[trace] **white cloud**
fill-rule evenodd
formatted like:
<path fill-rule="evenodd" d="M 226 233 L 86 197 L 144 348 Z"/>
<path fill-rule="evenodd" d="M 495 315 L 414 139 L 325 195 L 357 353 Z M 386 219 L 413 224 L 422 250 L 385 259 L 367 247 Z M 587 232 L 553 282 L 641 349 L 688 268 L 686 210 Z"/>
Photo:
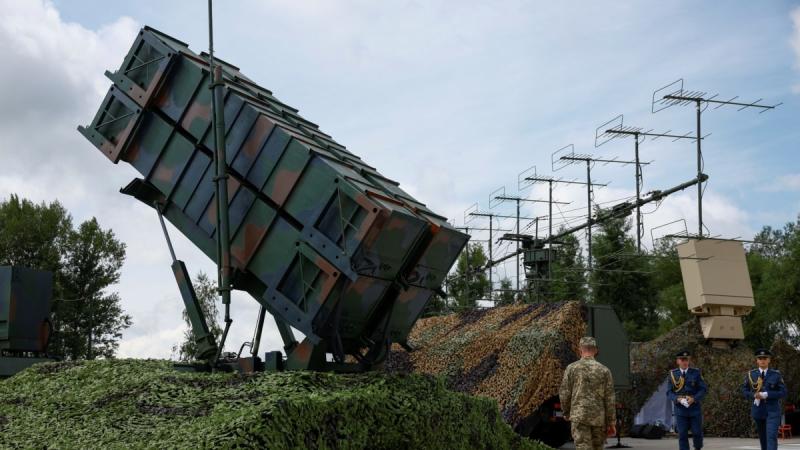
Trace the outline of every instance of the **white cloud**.
<path fill-rule="evenodd" d="M 59 200 L 79 222 L 95 215 L 104 227 L 111 228 L 129 248 L 120 283 L 113 288 L 120 292 L 125 310 L 133 316 L 134 325 L 124 333 L 119 354 L 124 357 L 170 357 L 171 346 L 182 338 L 181 300 L 169 266 L 170 262 L 161 231 L 153 211 L 118 192 L 136 173 L 124 163 L 114 167 L 77 133 L 76 126 L 90 121 L 110 83 L 103 75 L 105 70 L 117 68 L 141 26 L 134 19 L 122 17 L 95 31 L 63 20 L 51 2 L 39 0 L 22 1 L 0 0 L 0 56 L 6 69 L 0 72 L 0 96 L 5 104 L 0 109 L 0 200 L 14 192 L 37 202 Z M 209 260 L 171 227 L 177 251 L 193 274 L 201 270 L 214 274 L 214 269 Z M 251 335 L 249 318 L 256 316 L 257 307 L 252 299 L 239 297 L 239 310 L 234 312 L 235 324 L 231 333 L 232 348 Z M 272 345 L 278 337 L 268 326 L 263 339 Z"/>
<path fill-rule="evenodd" d="M 15 120 L 11 123 L 17 124 L 22 120 L 33 122 L 40 127 L 48 126 L 49 122 L 72 117 L 77 112 L 85 114 L 96 108 L 97 99 L 104 95 L 108 85 L 103 76 L 103 69 L 119 64 L 139 25 L 132 19 L 124 17 L 96 31 L 88 30 L 77 24 L 62 21 L 58 12 L 50 2 L 38 0 L 24 1 L 2 0 L 0 4 L 4 12 L 0 22 L 0 47 L 6 68 L 0 92 L 5 102 L 13 104 L 15 108 L 3 108 L 3 123 L 8 125 L 12 116 Z"/>
<path fill-rule="evenodd" d="M 762 187 L 761 190 L 768 192 L 791 192 L 800 190 L 800 173 L 791 174 L 781 175 L 771 181 Z"/>
<path fill-rule="evenodd" d="M 166 343 L 171 343 L 175 344 L 181 341 L 183 337 L 183 327 L 170 327 L 168 328 L 161 328 L 153 333 L 124 339 L 121 341 L 118 353 L 120 357 L 133 358 L 147 358 L 168 359 L 175 358 L 170 347 L 163 345 Z"/>

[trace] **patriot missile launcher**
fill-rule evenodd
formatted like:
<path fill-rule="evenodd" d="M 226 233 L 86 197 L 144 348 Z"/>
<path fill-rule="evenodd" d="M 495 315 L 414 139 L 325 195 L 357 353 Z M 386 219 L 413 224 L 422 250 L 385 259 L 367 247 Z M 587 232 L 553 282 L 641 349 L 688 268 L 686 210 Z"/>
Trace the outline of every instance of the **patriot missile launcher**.
<path fill-rule="evenodd" d="M 216 59 L 218 76 L 212 76 L 209 54 L 190 51 L 187 44 L 147 26 L 140 31 L 119 69 L 105 74 L 113 83 L 90 124 L 78 129 L 111 163 L 128 162 L 142 175 L 121 190 L 152 207 L 215 262 L 230 265 L 232 288 L 248 292 L 262 307 L 254 335 L 260 336 L 265 311 L 273 315 L 284 342 L 285 360 L 279 352 L 268 352 L 262 364 L 257 355 L 257 338 L 253 343 L 253 358 L 239 365 L 250 371 L 263 364 L 272 369 L 365 370 L 384 359 L 391 343 L 405 344 L 409 331 L 441 283 L 468 239 L 438 215 L 298 113 L 230 64 Z M 192 325 L 193 334 L 205 359 L 214 360 L 220 349 L 210 333 L 193 292 L 185 265 L 173 256 L 173 267 Z M 215 128 L 224 132 L 227 202 L 216 202 L 214 153 L 218 150 L 213 123 L 212 85 L 222 86 L 221 107 L 225 120 Z M 220 232 L 219 216 L 228 217 L 230 255 L 225 254 Z M 292 328 L 306 335 L 302 342 L 296 341 Z"/>

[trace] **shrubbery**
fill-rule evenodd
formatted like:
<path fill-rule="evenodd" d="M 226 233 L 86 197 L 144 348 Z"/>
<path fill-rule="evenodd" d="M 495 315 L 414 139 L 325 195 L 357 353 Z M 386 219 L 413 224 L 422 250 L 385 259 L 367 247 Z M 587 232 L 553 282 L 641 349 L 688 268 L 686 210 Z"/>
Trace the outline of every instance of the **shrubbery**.
<path fill-rule="evenodd" d="M 100 361 L 54 363 L 36 366 L 0 383 L 0 447 L 51 448 L 263 448 L 376 449 L 453 448 L 542 449 L 547 448 L 517 435 L 502 421 L 495 402 L 448 391 L 440 378 L 418 375 L 407 376 L 376 373 L 346 375 L 306 372 L 265 373 L 249 376 L 227 373 L 201 373 L 177 372 L 168 361 L 104 360 Z"/>

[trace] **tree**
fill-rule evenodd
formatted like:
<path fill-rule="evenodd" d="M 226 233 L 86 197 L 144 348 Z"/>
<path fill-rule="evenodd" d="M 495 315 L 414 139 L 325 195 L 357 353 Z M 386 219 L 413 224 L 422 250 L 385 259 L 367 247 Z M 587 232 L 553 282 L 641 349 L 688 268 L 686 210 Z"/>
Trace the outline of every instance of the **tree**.
<path fill-rule="evenodd" d="M 593 243 L 592 252 L 595 262 L 591 276 L 594 303 L 612 305 L 623 323 L 631 340 L 638 341 L 648 340 L 656 336 L 658 322 L 657 301 L 650 273 L 650 269 L 646 255 L 637 255 L 633 238 L 629 235 L 630 221 L 624 218 L 614 218 L 602 222 Z"/>
<path fill-rule="evenodd" d="M 442 293 L 436 292 L 431 298 L 422 313 L 422 317 L 427 317 L 436 315 L 440 315 L 446 311 L 446 304 L 447 296 Z"/>
<path fill-rule="evenodd" d="M 579 242 L 575 235 L 571 234 L 560 238 L 561 245 L 557 247 L 551 267 L 551 280 L 547 287 L 549 292 L 545 299 L 551 301 L 572 301 L 585 299 L 587 295 L 586 284 L 586 266 Z M 559 232 L 563 231 L 562 227 Z"/>
<path fill-rule="evenodd" d="M 513 304 L 515 299 L 515 297 L 511 279 L 507 277 L 500 280 L 500 292 L 496 295 L 495 300 L 495 304 L 498 306 Z"/>
<path fill-rule="evenodd" d="M 35 204 L 12 194 L 7 201 L 0 202 L 0 264 L 20 266 L 51 271 L 54 275 L 52 318 L 54 328 L 50 343 L 50 354 L 67 359 L 93 358 L 97 356 L 113 357 L 117 349 L 122 330 L 130 326 L 132 319 L 121 310 L 119 295 L 107 290 L 119 280 L 120 270 L 125 257 L 125 245 L 117 240 L 111 230 L 103 230 L 94 218 L 82 223 L 77 229 L 73 228 L 71 217 L 59 202 Z"/>
<path fill-rule="evenodd" d="M 217 319 L 218 315 L 218 309 L 216 301 L 218 296 L 216 283 L 212 280 L 203 272 L 199 272 L 193 283 L 194 289 L 202 311 L 206 319 L 209 330 L 216 342 L 217 342 L 222 333 L 222 329 Z M 173 353 L 177 353 L 178 359 L 183 361 L 194 360 L 199 358 L 198 348 L 193 336 L 188 313 L 184 307 L 182 315 L 187 328 L 184 332 L 183 341 L 179 344 L 173 347 Z"/>
<path fill-rule="evenodd" d="M 457 306 L 461 308 L 475 307 L 477 299 L 483 298 L 489 294 L 490 288 L 488 278 L 485 271 L 478 270 L 487 264 L 487 259 L 482 246 L 478 243 L 469 244 L 460 255 L 457 261 L 455 272 L 447 277 L 447 283 L 449 287 L 448 293 L 454 299 Z"/>
<path fill-rule="evenodd" d="M 655 290 L 657 299 L 657 311 L 659 318 L 659 333 L 666 332 L 683 323 L 691 318 L 686 301 L 678 253 L 674 242 L 663 238 L 655 247 L 652 253 L 651 264 L 653 289 Z"/>
<path fill-rule="evenodd" d="M 754 346 L 769 346 L 776 336 L 786 339 L 796 345 L 800 344 L 798 329 L 800 325 L 800 271 L 796 268 L 800 267 L 800 215 L 796 222 L 787 223 L 781 231 L 766 227 L 754 237 L 755 242 L 747 256 L 755 300 L 755 306 L 752 313 L 745 318 L 745 332 L 748 343 Z"/>
<path fill-rule="evenodd" d="M 121 268 L 125 258 L 125 244 L 117 240 L 112 230 L 102 230 L 96 219 L 92 218 L 68 233 L 63 256 L 64 262 L 60 279 L 63 300 L 54 302 L 53 316 L 56 331 L 52 346 L 58 354 L 70 359 L 105 357 L 114 357 L 122 331 L 132 323 L 129 315 L 123 313 L 119 295 L 114 292 L 106 292 L 108 288 L 119 281 Z"/>
<path fill-rule="evenodd" d="M 775 337 L 781 335 L 781 308 L 779 302 L 775 302 L 770 296 L 769 290 L 765 285 L 765 280 L 768 272 L 774 271 L 773 267 L 776 263 L 777 257 L 769 252 L 762 252 L 754 247 L 746 256 L 747 262 L 754 298 L 754 306 L 751 312 L 743 318 L 743 324 L 746 343 L 753 348 L 770 347 Z"/>
<path fill-rule="evenodd" d="M 36 204 L 12 194 L 7 201 L 0 203 L 0 264 L 48 270 L 57 273 L 61 268 L 62 261 L 61 257 L 67 236 L 72 228 L 71 218 L 64 208 L 57 202 Z"/>

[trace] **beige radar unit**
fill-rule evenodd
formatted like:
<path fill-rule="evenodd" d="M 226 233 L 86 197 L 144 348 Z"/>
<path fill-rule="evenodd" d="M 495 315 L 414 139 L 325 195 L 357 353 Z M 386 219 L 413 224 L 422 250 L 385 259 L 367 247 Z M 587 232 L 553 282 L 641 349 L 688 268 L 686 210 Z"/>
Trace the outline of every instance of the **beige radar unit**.
<path fill-rule="evenodd" d="M 706 238 L 702 239 L 691 239 L 677 246 L 686 298 L 690 312 L 699 317 L 702 330 L 705 338 L 721 344 L 727 341 L 744 339 L 744 335 L 741 317 L 749 314 L 754 305 L 752 288 L 742 243 L 737 241 Z"/>

